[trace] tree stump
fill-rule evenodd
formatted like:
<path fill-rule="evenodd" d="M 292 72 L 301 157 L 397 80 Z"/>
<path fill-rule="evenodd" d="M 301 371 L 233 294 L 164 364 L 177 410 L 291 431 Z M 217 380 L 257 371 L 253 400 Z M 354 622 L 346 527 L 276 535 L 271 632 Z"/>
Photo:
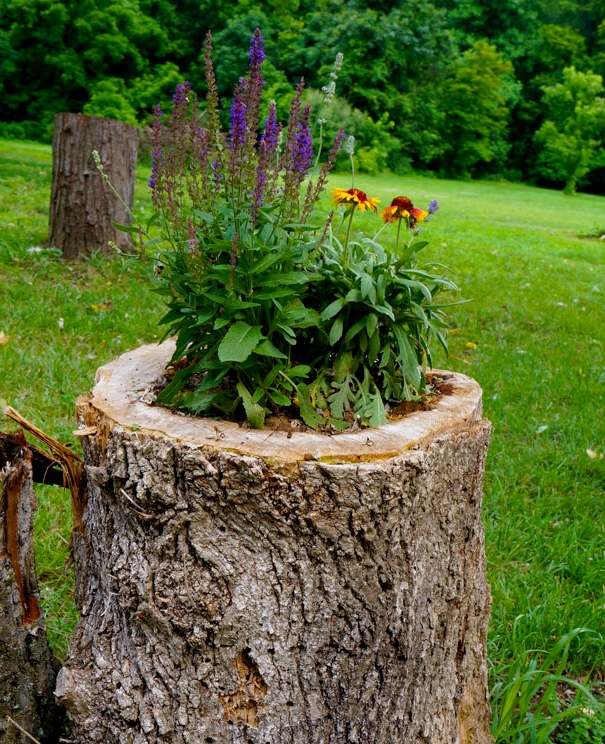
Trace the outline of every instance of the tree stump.
<path fill-rule="evenodd" d="M 70 113 L 60 113 L 55 116 L 52 145 L 53 165 L 48 244 L 61 249 L 65 257 L 71 259 L 100 250 L 109 251 L 108 242 L 112 240 L 121 250 L 132 250 L 131 236 L 114 228 L 112 221 L 125 225 L 131 225 L 131 219 L 125 207 L 107 185 L 96 166 L 91 152 L 98 151 L 105 173 L 130 210 L 133 203 L 139 131 L 136 127 L 116 120 Z"/>
<path fill-rule="evenodd" d="M 22 433 L 11 438 L 14 444 L 20 439 L 19 453 L 9 460 L 0 462 L 0 739 L 3 744 L 21 744 L 26 740 L 21 730 L 25 730 L 42 742 L 57 742 L 60 720 L 53 696 L 57 667 L 48 645 L 43 614 L 40 607 L 33 544 L 33 520 L 36 504 L 32 473 L 32 454 Z"/>
<path fill-rule="evenodd" d="M 482 476 L 491 427 L 481 416 L 481 389 L 463 374 L 443 373 L 451 390 L 430 410 L 411 414 L 385 426 L 332 436 L 317 433 L 248 430 L 235 424 L 180 415 L 146 403 L 152 383 L 160 378 L 174 347 L 170 342 L 141 348 L 100 369 L 92 395 L 79 402 L 89 492 L 84 517 L 84 538 L 75 555 L 80 617 L 56 691 L 74 723 L 71 738 L 75 743 L 268 744 L 490 744 L 485 640 L 491 599 L 485 575 L 484 540 L 481 518 Z"/>

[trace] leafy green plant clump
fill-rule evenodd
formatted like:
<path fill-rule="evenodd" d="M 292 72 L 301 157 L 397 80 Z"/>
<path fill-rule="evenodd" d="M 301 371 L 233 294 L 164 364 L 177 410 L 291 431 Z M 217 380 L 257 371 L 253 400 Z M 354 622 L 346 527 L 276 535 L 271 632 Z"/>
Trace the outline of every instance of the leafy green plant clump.
<path fill-rule="evenodd" d="M 286 127 L 278 122 L 273 101 L 262 116 L 264 48 L 258 29 L 251 40 L 249 74 L 235 85 L 229 129 L 223 132 L 209 36 L 205 48 L 207 94 L 203 111 L 188 83 L 177 85 L 169 118 L 156 109 L 151 187 L 159 235 L 146 243 L 159 247 L 159 292 L 165 296 L 169 310 L 162 320 L 167 336 L 176 336 L 177 344 L 171 363 L 175 375 L 157 397 L 160 403 L 204 415 L 233 417 L 243 408 L 250 426 L 262 428 L 266 414 L 293 407 L 308 427 L 342 430 L 355 421 L 369 427 L 386 423 L 389 404 L 424 395 L 433 338 L 446 347 L 444 312 L 434 299 L 439 292 L 456 288 L 451 280 L 418 264 L 418 254 L 428 243 L 417 239 L 419 223 L 429 219 L 439 206 L 433 201 L 427 211 L 416 208 L 407 197 L 397 197 L 382 214 L 383 223 L 374 238 L 355 236 L 352 226 L 356 212 L 378 213 L 377 201 L 356 188 L 332 190 L 335 209 L 322 221 L 313 215 L 345 136 L 339 129 L 325 158 L 313 149 L 310 107 L 302 104 L 303 83 L 297 86 Z M 384 229 L 393 231 L 394 250 L 376 241 Z M 334 81 L 343 59 L 339 54 L 324 103 L 329 106 Z"/>

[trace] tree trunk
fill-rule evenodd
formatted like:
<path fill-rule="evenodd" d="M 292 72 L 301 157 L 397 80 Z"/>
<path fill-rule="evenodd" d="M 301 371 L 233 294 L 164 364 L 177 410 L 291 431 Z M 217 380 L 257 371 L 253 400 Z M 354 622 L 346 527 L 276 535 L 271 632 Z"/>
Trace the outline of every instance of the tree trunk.
<path fill-rule="evenodd" d="M 185 417 L 144 403 L 173 351 L 169 344 L 144 347 L 99 370 L 92 397 L 79 401 L 89 492 L 84 518 L 84 539 L 75 551 L 77 595 L 81 615 L 56 690 L 73 720 L 72 740 L 77 743 L 266 744 L 490 744 L 490 715 L 487 691 L 486 638 L 490 598 L 485 576 L 484 541 L 481 519 L 482 477 L 491 424 L 481 418 L 481 389 L 465 376 L 444 372 L 452 391 L 432 408 L 379 428 L 330 436 L 309 432 L 255 431 L 230 423 Z"/>
<path fill-rule="evenodd" d="M 4 744 L 23 744 L 25 738 L 19 727 L 27 731 L 42 742 L 56 742 L 59 724 L 53 692 L 55 685 L 57 665 L 51 654 L 47 641 L 43 614 L 40 607 L 33 546 L 33 520 L 36 504 L 32 474 L 32 454 L 21 432 L 20 452 L 12 461 L 3 460 L 0 475 L 1 498 L 0 503 L 0 741 Z M 11 438 L 16 445 L 18 436 Z"/>
<path fill-rule="evenodd" d="M 111 221 L 130 226 L 131 220 L 125 207 L 111 190 L 96 166 L 92 154 L 93 150 L 98 151 L 105 172 L 129 209 L 133 205 L 136 163 L 140 131 L 134 126 L 115 120 L 69 113 L 60 113 L 55 116 L 52 145 L 53 153 L 53 170 L 48 244 L 60 248 L 66 258 L 72 259 L 82 255 L 89 255 L 98 250 L 109 251 L 108 242 L 112 241 L 122 250 L 132 250 L 131 236 L 116 229 Z"/>

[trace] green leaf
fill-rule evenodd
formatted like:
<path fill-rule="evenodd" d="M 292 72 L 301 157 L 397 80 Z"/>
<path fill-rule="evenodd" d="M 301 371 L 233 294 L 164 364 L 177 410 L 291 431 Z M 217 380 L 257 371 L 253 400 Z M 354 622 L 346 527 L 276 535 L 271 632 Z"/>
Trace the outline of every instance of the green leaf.
<path fill-rule="evenodd" d="M 388 306 L 384 305 L 380 305 L 376 304 L 378 305 L 374 305 L 374 310 L 382 314 L 387 315 L 390 319 L 394 321 L 395 319 L 394 315 L 391 308 Z"/>
<path fill-rule="evenodd" d="M 291 343 L 295 343 L 296 337 L 295 332 L 288 326 L 279 322 L 276 327 L 281 330 L 286 338 Z"/>
<path fill-rule="evenodd" d="M 353 368 L 353 354 L 349 351 L 345 351 L 338 355 L 334 363 L 334 378 L 337 383 L 342 383 Z"/>
<path fill-rule="evenodd" d="M 366 330 L 368 337 L 371 337 L 376 329 L 378 322 L 378 316 L 374 313 L 369 313 L 366 317 L 365 323 L 366 327 Z"/>
<path fill-rule="evenodd" d="M 361 278 L 361 296 L 363 300 L 369 297 L 371 303 L 374 304 L 376 303 L 376 293 L 373 281 L 372 276 L 368 274 L 363 274 Z"/>
<path fill-rule="evenodd" d="M 353 380 L 352 375 L 346 375 L 341 383 L 335 383 L 336 390 L 329 396 L 330 410 L 332 415 L 338 419 L 342 419 L 346 411 L 350 410 L 350 404 L 356 399 L 351 387 Z"/>
<path fill-rule="evenodd" d="M 330 345 L 334 345 L 339 341 L 342 336 L 343 332 L 343 320 L 341 316 L 338 316 L 332 325 L 329 335 L 329 341 Z"/>
<path fill-rule="evenodd" d="M 296 388 L 297 392 L 297 396 L 299 403 L 301 417 L 306 425 L 315 430 L 326 423 L 326 419 L 322 415 L 317 412 L 312 403 L 310 389 L 306 384 L 300 383 Z"/>
<path fill-rule="evenodd" d="M 152 247 L 165 241 L 163 240 L 166 240 L 162 237 L 157 237 L 159 238 L 154 238 L 147 241 L 143 244 L 143 248 L 147 248 Z"/>
<path fill-rule="evenodd" d="M 348 329 L 344 339 L 345 343 L 347 343 L 353 338 L 364 328 L 366 323 L 366 319 L 362 317 L 362 319 L 356 322 L 352 327 Z"/>
<path fill-rule="evenodd" d="M 158 394 L 157 399 L 159 402 L 170 405 L 170 404 L 174 403 L 175 398 L 179 392 L 187 383 L 193 372 L 192 366 L 188 366 L 180 369 L 175 373 L 170 383 Z"/>
<path fill-rule="evenodd" d="M 267 287 L 268 286 L 280 286 L 286 284 L 293 285 L 306 283 L 309 279 L 307 272 L 301 271 L 292 271 L 287 273 L 277 274 L 269 274 L 263 277 L 261 281 L 258 282 L 259 286 Z"/>
<path fill-rule="evenodd" d="M 287 286 L 283 287 L 272 287 L 264 291 L 254 291 L 254 298 L 260 301 L 271 300 L 280 297 L 294 296 L 297 290 L 292 288 L 291 286 Z"/>
<path fill-rule="evenodd" d="M 138 234 L 140 230 L 139 226 L 128 225 L 124 225 L 114 221 L 111 221 L 111 224 L 118 230 L 125 233 Z"/>
<path fill-rule="evenodd" d="M 412 386 L 419 386 L 421 379 L 421 374 L 417 357 L 411 345 L 407 336 L 403 330 L 398 324 L 394 324 L 392 328 L 397 340 L 399 349 L 399 360 L 404 375 Z"/>
<path fill-rule="evenodd" d="M 341 297 L 333 302 L 321 312 L 320 316 L 322 320 L 328 320 L 333 317 L 344 307 L 345 302 Z"/>
<path fill-rule="evenodd" d="M 201 391 L 197 391 L 183 394 L 179 400 L 178 407 L 186 409 L 196 414 L 200 414 L 210 410 L 220 395 L 215 391 L 211 392 Z"/>
<path fill-rule="evenodd" d="M 248 422 L 251 427 L 259 429 L 264 426 L 265 410 L 263 406 L 253 401 L 253 396 L 251 396 L 246 387 L 241 382 L 237 384 L 237 390 L 242 400 Z"/>
<path fill-rule="evenodd" d="M 265 256 L 255 263 L 252 264 L 248 271 L 248 273 L 252 275 L 257 274 L 265 270 L 284 258 L 284 251 L 273 251 Z"/>
<path fill-rule="evenodd" d="M 198 217 L 205 222 L 210 224 L 214 223 L 215 219 L 214 215 L 209 213 L 193 209 L 192 212 L 194 215 Z"/>
<path fill-rule="evenodd" d="M 387 423 L 387 417 L 386 412 L 382 398 L 379 392 L 376 392 L 368 397 L 368 400 L 364 410 L 365 417 L 369 426 L 372 427 L 379 426 Z"/>
<path fill-rule="evenodd" d="M 307 365 L 300 364 L 290 368 L 288 372 L 288 377 L 306 377 L 309 373 L 311 371 L 311 367 Z"/>
<path fill-rule="evenodd" d="M 282 392 L 275 390 L 271 390 L 268 392 L 268 396 L 272 402 L 279 406 L 288 407 L 292 405 L 292 401 L 284 394 Z"/>
<path fill-rule="evenodd" d="M 254 350 L 254 353 L 274 358 L 281 359 L 287 359 L 287 356 L 276 348 L 272 342 L 268 339 L 264 339 L 258 344 Z"/>
<path fill-rule="evenodd" d="M 218 348 L 218 355 L 221 362 L 235 361 L 236 362 L 243 362 L 249 357 L 256 347 L 260 340 L 264 338 L 260 325 L 251 326 L 243 321 L 237 321 L 231 326 Z"/>
<path fill-rule="evenodd" d="M 347 294 L 345 298 L 345 302 L 349 303 L 350 302 L 358 302 L 363 299 L 360 290 L 356 289 L 351 289 Z"/>
<path fill-rule="evenodd" d="M 377 358 L 380 352 L 380 336 L 378 328 L 376 327 L 373 333 L 370 337 L 368 351 L 368 358 L 371 365 Z"/>

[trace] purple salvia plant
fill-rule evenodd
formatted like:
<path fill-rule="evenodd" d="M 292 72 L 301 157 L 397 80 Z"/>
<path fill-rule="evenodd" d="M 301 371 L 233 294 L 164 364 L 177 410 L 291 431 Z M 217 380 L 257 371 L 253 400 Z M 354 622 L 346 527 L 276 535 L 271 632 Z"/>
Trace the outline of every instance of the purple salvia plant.
<path fill-rule="evenodd" d="M 251 190 L 252 186 L 248 181 L 246 168 L 250 163 L 252 153 L 247 152 L 246 143 L 246 105 L 243 99 L 242 87 L 242 81 L 235 86 L 231 110 L 229 138 L 229 148 L 230 152 L 226 170 L 227 180 L 227 188 L 233 197 L 237 196 L 239 200 Z"/>
<path fill-rule="evenodd" d="M 208 132 L 197 125 L 197 116 L 193 115 L 190 121 L 190 159 L 187 183 L 189 196 L 192 203 L 201 203 L 206 201 L 210 198 L 207 168 L 208 152 Z"/>
<path fill-rule="evenodd" d="M 278 124 L 276 116 L 276 106 L 275 101 L 272 100 L 269 105 L 269 112 L 265 120 L 263 133 L 261 137 L 261 142 L 266 142 L 268 153 L 273 154 L 277 151 L 278 132 L 281 125 Z"/>
<path fill-rule="evenodd" d="M 157 210 L 159 207 L 159 195 L 162 179 L 163 154 L 162 150 L 161 119 L 163 113 L 159 104 L 155 108 L 154 116 L 152 140 L 153 145 L 151 174 L 148 185 L 151 190 L 152 202 Z"/>
<path fill-rule="evenodd" d="M 229 286 L 232 290 L 234 283 L 234 278 L 235 272 L 238 267 L 237 262 L 239 250 L 239 233 L 235 232 L 233 236 L 231 244 L 230 259 L 229 263 L 230 263 Z"/>
<path fill-rule="evenodd" d="M 259 29 L 257 28 L 252 36 L 249 53 L 249 74 L 245 84 L 244 93 L 244 99 L 246 106 L 246 120 L 248 140 L 248 146 L 254 146 L 256 143 L 257 134 L 260 121 L 260 106 L 264 81 L 262 74 L 262 64 L 265 58 L 264 47 L 264 41 Z"/>
<path fill-rule="evenodd" d="M 292 159 L 295 146 L 298 125 L 300 121 L 301 111 L 301 99 L 304 86 L 304 81 L 302 78 L 297 86 L 295 95 L 291 101 L 286 141 L 281 159 L 279 165 L 281 170 L 290 171 L 293 169 Z"/>
<path fill-rule="evenodd" d="M 271 101 L 269 108 L 269 113 L 266 119 L 263 133 L 258 148 L 258 163 L 255 173 L 255 181 L 252 202 L 250 209 L 250 213 L 254 224 L 258 215 L 258 210 L 263 204 L 269 173 L 271 173 L 271 179 L 278 177 L 275 168 L 271 168 L 272 162 L 275 163 L 275 156 L 277 149 L 277 144 L 279 128 L 276 118 L 276 106 L 274 101 Z"/>
<path fill-rule="evenodd" d="M 162 187 L 158 192 L 158 202 L 167 220 L 171 223 L 176 235 L 182 228 L 180 217 L 180 210 L 185 192 L 190 158 L 189 141 L 189 117 L 191 89 L 189 83 L 185 82 L 177 85 L 173 98 L 173 107 L 168 128 L 169 136 L 168 146 L 163 150 Z"/>
<path fill-rule="evenodd" d="M 282 124 L 277 122 L 275 101 L 271 101 L 269 105 L 269 111 L 264 124 L 264 130 L 261 138 L 259 155 L 261 150 L 265 162 L 266 172 L 266 188 L 268 193 L 270 193 L 272 198 L 275 196 L 276 185 L 279 177 L 279 167 L 278 154 L 279 142 L 283 127 Z"/>
<path fill-rule="evenodd" d="M 189 251 L 192 255 L 199 252 L 199 240 L 197 236 L 197 231 L 196 227 L 191 218 L 187 218 L 187 235 Z"/>
<path fill-rule="evenodd" d="M 224 175 L 221 170 L 221 165 L 218 159 L 216 157 L 211 164 L 212 176 L 212 181 L 214 185 L 216 193 L 220 192 L 223 187 L 222 183 L 224 179 Z"/>
<path fill-rule="evenodd" d="M 297 126 L 293 153 L 292 164 L 302 180 L 307 174 L 313 162 L 313 146 L 311 134 L 311 129 L 309 125 L 310 115 L 310 106 L 306 105 L 301 119 Z"/>
<path fill-rule="evenodd" d="M 249 54 L 250 63 L 251 67 L 260 67 L 265 58 L 264 45 L 264 40 L 258 28 L 254 32 L 250 45 Z"/>
<path fill-rule="evenodd" d="M 279 164 L 279 168 L 284 174 L 283 192 L 284 190 L 284 214 L 291 218 L 295 206 L 298 202 L 300 185 L 303 179 L 296 166 L 295 159 L 298 149 L 297 138 L 299 134 L 299 126 L 301 122 L 301 99 L 304 86 L 302 78 L 296 89 L 296 93 L 291 102 L 288 126 L 285 145 Z"/>
<path fill-rule="evenodd" d="M 246 132 L 246 105 L 243 99 L 241 84 L 236 84 L 231 109 L 229 140 L 231 152 L 235 151 L 244 144 Z"/>
<path fill-rule="evenodd" d="M 211 33 L 207 32 L 204 50 L 204 55 L 205 77 L 207 87 L 206 102 L 206 113 L 209 149 L 209 153 L 216 155 L 220 153 L 222 148 L 221 137 L 221 127 L 219 113 L 220 105 L 214 69 L 211 56 L 212 52 L 212 40 Z"/>

